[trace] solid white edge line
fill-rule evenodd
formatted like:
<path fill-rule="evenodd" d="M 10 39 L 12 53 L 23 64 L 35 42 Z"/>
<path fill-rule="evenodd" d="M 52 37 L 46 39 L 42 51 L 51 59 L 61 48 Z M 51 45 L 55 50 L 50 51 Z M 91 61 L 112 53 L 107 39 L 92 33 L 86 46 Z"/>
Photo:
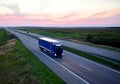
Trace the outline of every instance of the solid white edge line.
<path fill-rule="evenodd" d="M 48 56 L 42 52 L 41 53 L 43 54 L 48 58 L 57 64 L 62 67 L 69 72 L 81 80 L 87 84 L 91 84 L 89 83 L 85 80 L 77 75 L 73 72 L 67 68 L 56 61 Z M 37 49 L 36 48 L 36 50 L 37 50 Z"/>
<path fill-rule="evenodd" d="M 67 68 L 56 61 L 45 54 L 43 52 L 39 51 L 41 53 L 46 56 L 46 57 L 54 62 L 69 72 L 73 75 L 87 84 L 91 84 L 89 83 L 85 80 L 77 75 L 73 72 Z M 34 46 L 30 46 L 32 47 L 36 50 L 39 50 L 35 48 L 34 47 Z M 24 40 L 24 42 L 25 42 L 25 41 Z"/>
<path fill-rule="evenodd" d="M 120 74 L 120 71 L 118 71 L 109 67 L 105 66 L 101 64 L 96 63 L 96 62 L 89 60 L 91 62 L 100 66 L 110 70 L 112 71 Z M 30 34 L 34 36 L 39 36 L 39 35 L 32 33 Z M 84 59 L 85 59 L 85 58 L 84 57 Z"/>
<path fill-rule="evenodd" d="M 69 72 L 73 75 L 87 84 L 91 84 L 85 80 L 77 75 L 73 72 L 67 68 L 56 61 L 45 54 L 43 52 L 39 51 L 41 53 L 46 56 L 46 57 L 54 62 Z M 36 50 L 38 51 L 38 48 L 37 50 L 34 46 L 30 46 L 32 47 Z M 24 39 L 23 41 L 26 43 L 26 41 Z"/>
<path fill-rule="evenodd" d="M 100 66 L 110 70 L 112 71 L 120 74 L 120 71 L 118 71 L 109 67 L 105 66 L 101 64 L 99 64 L 93 61 L 89 60 L 91 62 Z M 31 35 L 35 36 L 39 36 L 37 34 L 31 33 Z M 84 59 L 85 59 L 85 58 L 84 57 Z"/>
<path fill-rule="evenodd" d="M 99 64 L 93 61 L 89 60 L 91 62 L 100 66 L 108 69 L 112 71 L 120 74 L 120 71 L 118 71 L 109 67 L 105 66 L 101 64 Z M 31 34 L 34 36 L 39 36 L 36 34 Z M 84 57 L 84 59 L 85 59 L 85 58 Z"/>
<path fill-rule="evenodd" d="M 100 66 L 110 70 L 112 71 L 120 74 L 120 72 L 114 69 L 110 68 L 106 66 L 104 66 L 100 64 L 94 62 L 90 60 L 89 61 Z M 77 78 L 77 75 L 65 67 L 66 69 L 67 70 L 68 70 L 74 74 L 75 74 Z M 85 82 L 85 80 L 81 78 L 78 76 L 78 78 L 84 80 Z M 37 36 L 35 35 L 39 36 L 36 34 L 32 36 Z M 63 66 L 64 68 L 64 66 L 60 64 L 60 66 Z M 45 55 L 44 52 L 43 54 Z M 87 81 L 86 82 L 89 84 Z M 51 59 L 50 57 L 49 59 Z M 83 59 L 85 59 L 84 57 Z M 31 34 L 32 34 L 32 33 L 31 32 Z M 48 56 L 47 55 L 47 57 L 48 57 Z M 59 63 L 58 62 L 58 64 L 59 64 Z"/>

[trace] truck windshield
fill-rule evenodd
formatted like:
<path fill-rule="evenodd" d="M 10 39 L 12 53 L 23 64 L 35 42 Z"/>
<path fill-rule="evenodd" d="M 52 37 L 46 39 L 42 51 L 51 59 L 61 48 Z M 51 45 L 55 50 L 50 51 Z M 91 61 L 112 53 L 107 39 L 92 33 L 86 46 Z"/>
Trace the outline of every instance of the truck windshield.
<path fill-rule="evenodd" d="M 54 46 L 54 49 L 57 50 L 62 49 L 62 46 Z"/>
<path fill-rule="evenodd" d="M 62 49 L 61 43 L 57 42 L 53 43 L 53 45 L 55 50 Z"/>

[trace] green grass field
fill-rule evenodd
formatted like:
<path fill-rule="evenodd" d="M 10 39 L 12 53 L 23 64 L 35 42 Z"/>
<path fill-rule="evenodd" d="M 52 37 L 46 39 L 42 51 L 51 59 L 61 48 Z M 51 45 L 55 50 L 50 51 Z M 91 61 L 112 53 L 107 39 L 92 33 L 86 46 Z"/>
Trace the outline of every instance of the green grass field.
<path fill-rule="evenodd" d="M 65 82 L 61 79 L 53 72 L 46 66 L 35 57 L 37 56 L 35 56 L 25 47 L 23 45 L 17 38 L 11 39 L 1 40 L 1 39 L 5 38 L 3 34 L 4 34 L 5 30 L 0 30 L 0 34 L 1 41 L 7 41 L 6 43 L 2 44 L 1 43 L 0 50 L 0 83 L 3 84 L 64 84 Z M 7 35 L 9 38 L 10 33 Z"/>
<path fill-rule="evenodd" d="M 87 29 L 71 28 L 73 29 L 61 28 L 62 29 L 58 28 L 45 29 L 47 28 L 43 29 L 28 29 L 27 31 L 34 33 L 41 34 L 47 36 L 49 36 L 57 38 L 69 40 L 77 42 L 86 44 L 94 46 L 99 47 L 105 48 L 113 50 L 120 51 L 120 44 L 119 46 L 120 42 L 120 29 L 118 28 L 113 28 L 109 29 L 111 28 L 101 29 Z"/>

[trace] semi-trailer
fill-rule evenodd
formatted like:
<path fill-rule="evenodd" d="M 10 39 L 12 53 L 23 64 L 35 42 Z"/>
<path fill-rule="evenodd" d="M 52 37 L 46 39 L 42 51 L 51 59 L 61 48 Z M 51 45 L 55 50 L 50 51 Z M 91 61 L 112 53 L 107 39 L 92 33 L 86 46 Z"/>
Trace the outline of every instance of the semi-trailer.
<path fill-rule="evenodd" d="M 38 41 L 39 47 L 40 49 L 45 51 L 49 53 L 53 56 L 56 57 L 60 57 L 61 58 L 63 54 L 63 48 L 60 41 L 54 39 L 43 37 L 45 38 L 39 38 Z"/>

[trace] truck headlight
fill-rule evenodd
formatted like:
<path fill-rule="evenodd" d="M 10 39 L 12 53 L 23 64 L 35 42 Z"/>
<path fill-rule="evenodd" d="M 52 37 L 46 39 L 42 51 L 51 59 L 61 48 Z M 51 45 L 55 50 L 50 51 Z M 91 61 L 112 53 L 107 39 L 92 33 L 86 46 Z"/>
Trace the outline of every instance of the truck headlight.
<path fill-rule="evenodd" d="M 57 56 L 57 54 L 53 54 L 56 56 Z"/>

